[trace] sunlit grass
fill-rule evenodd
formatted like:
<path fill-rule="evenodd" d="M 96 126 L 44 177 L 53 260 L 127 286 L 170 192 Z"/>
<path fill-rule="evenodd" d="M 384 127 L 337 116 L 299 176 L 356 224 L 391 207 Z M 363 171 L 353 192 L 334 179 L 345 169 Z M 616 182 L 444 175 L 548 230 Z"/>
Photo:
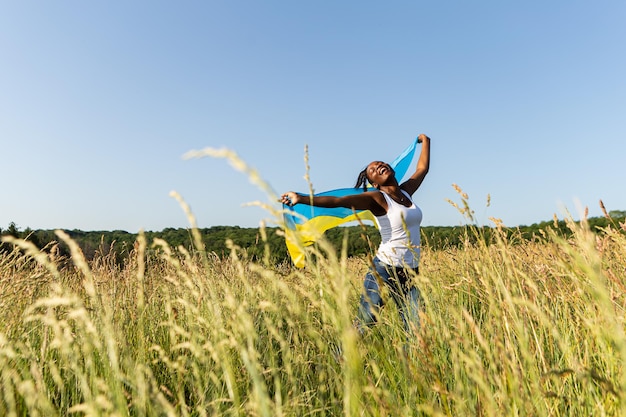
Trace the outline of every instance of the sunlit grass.
<path fill-rule="evenodd" d="M 417 281 L 427 305 L 418 337 L 405 334 L 392 302 L 384 310 L 379 324 L 360 338 L 352 326 L 367 260 L 363 258 L 348 259 L 324 242 L 309 248 L 310 266 L 304 270 L 247 259 L 245 250 L 231 245 L 231 257 L 225 260 L 199 250 L 191 252 L 158 239 L 148 243 L 141 234 L 127 263 L 119 266 L 111 254 L 86 263 L 77 246 L 61 231 L 57 237 L 72 249 L 71 259 L 59 259 L 21 240 L 5 238 L 16 250 L 0 256 L 0 415 L 75 415 L 375 416 L 507 416 L 511 415 L 558 416 L 624 415 L 626 339 L 624 333 L 626 242 L 624 225 L 614 224 L 598 236 L 590 232 L 584 222 L 570 225 L 574 233 L 567 240 L 551 232 L 540 242 L 527 242 L 495 232 L 489 245 L 478 238 L 458 249 L 432 251 L 425 247 Z M 459 207 L 468 207 L 465 195 Z"/>

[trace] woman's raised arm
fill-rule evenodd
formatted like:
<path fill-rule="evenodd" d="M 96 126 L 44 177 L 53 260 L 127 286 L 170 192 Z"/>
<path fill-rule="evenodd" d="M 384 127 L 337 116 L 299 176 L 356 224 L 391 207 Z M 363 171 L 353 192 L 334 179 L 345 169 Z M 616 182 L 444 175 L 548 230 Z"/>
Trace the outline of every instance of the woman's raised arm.
<path fill-rule="evenodd" d="M 422 145 L 420 154 L 415 171 L 408 180 L 401 184 L 400 187 L 411 195 L 419 188 L 429 170 L 430 162 L 430 138 L 424 134 L 420 134 L 418 137 L 418 142 Z"/>

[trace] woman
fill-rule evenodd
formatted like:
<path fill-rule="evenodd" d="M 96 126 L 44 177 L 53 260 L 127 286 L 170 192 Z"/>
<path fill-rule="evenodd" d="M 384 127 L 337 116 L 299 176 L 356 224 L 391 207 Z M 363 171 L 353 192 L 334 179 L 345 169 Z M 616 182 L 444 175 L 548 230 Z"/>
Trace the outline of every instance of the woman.
<path fill-rule="evenodd" d="M 381 243 L 365 278 L 364 287 L 365 291 L 360 300 L 358 327 L 361 332 L 376 321 L 377 313 L 384 303 L 381 297 L 379 283 L 386 285 L 398 307 L 406 331 L 416 330 L 419 326 L 420 293 L 411 280 L 410 269 L 417 275 L 420 253 L 420 226 L 423 212 L 413 202 L 411 197 L 422 183 L 429 169 L 430 161 L 430 137 L 420 133 L 417 142 L 422 144 L 421 151 L 415 171 L 406 182 L 399 184 L 394 171 L 387 163 L 379 161 L 371 162 L 359 175 L 355 188 L 362 187 L 367 190 L 366 180 L 377 190 L 342 197 L 318 196 L 314 198 L 313 205 L 320 207 L 343 207 L 355 210 L 369 210 L 376 218 L 381 236 Z M 281 196 L 281 202 L 289 205 L 304 204 L 311 205 L 311 196 L 288 192 Z"/>

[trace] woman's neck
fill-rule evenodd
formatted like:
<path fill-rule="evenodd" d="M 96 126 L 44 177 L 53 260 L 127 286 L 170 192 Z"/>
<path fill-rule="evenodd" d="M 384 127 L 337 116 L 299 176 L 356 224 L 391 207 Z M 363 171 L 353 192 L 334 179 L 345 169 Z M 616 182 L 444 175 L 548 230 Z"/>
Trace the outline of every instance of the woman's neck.
<path fill-rule="evenodd" d="M 409 200 L 405 194 L 399 186 L 396 185 L 392 186 L 383 186 L 378 189 L 386 194 L 392 199 L 400 204 L 405 205 Z"/>

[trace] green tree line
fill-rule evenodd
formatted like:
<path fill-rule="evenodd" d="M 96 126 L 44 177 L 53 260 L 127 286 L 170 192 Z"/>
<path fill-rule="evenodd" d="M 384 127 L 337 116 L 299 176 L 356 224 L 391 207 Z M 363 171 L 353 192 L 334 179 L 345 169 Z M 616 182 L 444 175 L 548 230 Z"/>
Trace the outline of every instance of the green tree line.
<path fill-rule="evenodd" d="M 266 228 L 266 241 L 262 237 L 261 230 L 257 228 L 244 228 L 236 226 L 216 226 L 198 229 L 206 251 L 213 253 L 220 257 L 230 256 L 228 241 L 243 249 L 251 259 L 262 259 L 267 245 L 270 255 L 270 260 L 277 263 L 290 261 L 284 240 L 279 228 Z M 121 230 L 101 231 L 66 230 L 65 232 L 77 243 L 89 261 L 97 255 L 109 255 L 122 264 L 133 248 L 138 235 Z M 422 244 L 434 250 L 456 247 L 482 239 L 489 243 L 495 231 L 493 227 L 465 225 L 467 226 L 422 226 Z M 375 226 L 349 226 L 335 228 L 326 232 L 327 239 L 339 250 L 345 246 L 348 256 L 355 256 L 372 253 L 381 240 L 379 234 Z M 69 248 L 57 238 L 53 230 L 34 230 L 27 228 L 22 230 L 14 223 L 10 223 L 6 229 L 0 228 L 0 235 L 9 235 L 28 240 L 46 251 L 55 250 L 59 256 L 69 256 Z M 503 229 L 510 241 L 521 240 L 542 239 L 546 230 L 551 229 L 566 237 L 571 233 L 566 221 L 546 221 L 528 226 L 520 226 Z M 172 248 L 181 246 L 189 250 L 194 250 L 193 238 L 190 228 L 166 228 L 161 231 L 152 231 L 144 232 L 149 243 L 155 238 L 164 239 Z M 610 211 L 608 217 L 594 217 L 587 219 L 590 229 L 598 234 L 611 224 L 618 227 L 626 222 L 626 211 Z M 9 244 L 3 242 L 0 246 L 0 253 L 14 250 Z"/>

